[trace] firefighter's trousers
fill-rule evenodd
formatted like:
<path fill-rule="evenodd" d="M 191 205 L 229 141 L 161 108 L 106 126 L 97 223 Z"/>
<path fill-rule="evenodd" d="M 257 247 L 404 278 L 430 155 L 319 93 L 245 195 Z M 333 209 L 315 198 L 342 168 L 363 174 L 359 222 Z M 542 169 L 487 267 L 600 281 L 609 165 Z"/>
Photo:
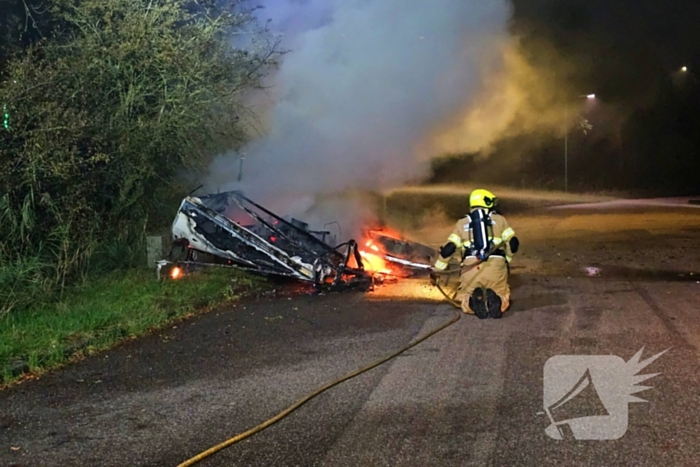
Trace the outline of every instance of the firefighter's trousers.
<path fill-rule="evenodd" d="M 460 286 L 457 298 L 461 303 L 462 310 L 466 313 L 472 314 L 475 312 L 469 308 L 469 299 L 476 288 L 491 289 L 501 298 L 501 311 L 504 312 L 509 308 L 510 300 L 510 288 L 508 282 L 509 271 L 505 258 L 498 256 L 491 256 L 484 262 L 479 263 L 477 259 L 472 257 L 466 258 L 462 264 L 462 270 L 460 278 Z"/>

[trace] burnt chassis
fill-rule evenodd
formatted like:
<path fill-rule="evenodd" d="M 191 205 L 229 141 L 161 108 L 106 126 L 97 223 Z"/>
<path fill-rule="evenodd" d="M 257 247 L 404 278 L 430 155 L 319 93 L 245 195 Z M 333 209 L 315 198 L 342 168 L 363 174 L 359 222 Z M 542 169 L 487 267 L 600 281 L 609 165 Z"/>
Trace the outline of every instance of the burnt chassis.
<path fill-rule="evenodd" d="M 167 259 L 158 262 L 158 277 L 169 276 L 174 267 L 186 271 L 209 266 L 231 267 L 267 276 L 285 277 L 311 284 L 317 289 L 333 291 L 349 288 L 371 289 L 374 284 L 374 276 L 365 270 L 358 246 L 354 239 L 332 248 L 325 240 L 331 233 L 308 230 L 305 224 L 294 219 L 288 221 L 249 199 L 240 192 L 227 192 L 199 197 L 187 197 L 182 202 L 172 226 L 173 245 Z M 350 266 L 352 260 L 356 266 Z"/>
<path fill-rule="evenodd" d="M 437 273 L 436 280 L 434 284 L 446 301 L 457 308 L 461 308 L 461 304 L 456 300 L 461 287 L 460 282 L 461 268 L 459 260 L 451 259 L 448 268 L 444 271 L 435 271 L 433 265 L 438 257 L 438 251 L 420 243 L 397 238 L 389 234 L 385 234 L 381 229 L 372 229 L 365 232 L 365 236 L 374 244 L 378 246 L 377 252 L 388 262 L 393 263 L 393 267 L 399 269 L 401 277 L 407 277 L 426 276 L 432 273 Z"/>
<path fill-rule="evenodd" d="M 429 274 L 433 270 L 433 266 L 438 256 L 436 250 L 423 244 L 396 237 L 383 231 L 383 229 L 370 229 L 365 232 L 365 238 L 373 245 L 377 247 L 374 251 L 382 257 L 387 263 L 391 263 L 394 270 L 399 271 L 402 277 L 410 277 Z M 363 248 L 369 245 L 364 245 Z"/>

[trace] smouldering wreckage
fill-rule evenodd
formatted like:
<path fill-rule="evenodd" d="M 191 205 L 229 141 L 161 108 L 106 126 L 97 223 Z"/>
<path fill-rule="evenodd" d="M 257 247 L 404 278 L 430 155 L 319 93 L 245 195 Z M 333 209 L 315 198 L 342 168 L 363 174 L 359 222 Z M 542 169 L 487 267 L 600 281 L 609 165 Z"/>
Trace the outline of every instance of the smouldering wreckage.
<path fill-rule="evenodd" d="M 198 268 L 215 266 L 236 268 L 267 276 L 285 277 L 309 284 L 319 291 L 337 291 L 347 289 L 371 290 L 373 286 L 386 280 L 429 273 L 438 253 L 433 249 L 378 229 L 367 230 L 362 241 L 349 240 L 336 246 L 337 237 L 329 231 L 310 230 L 308 224 L 293 218 L 284 218 L 245 197 L 241 192 L 233 191 L 198 197 L 187 197 L 181 203 L 172 226 L 173 245 L 167 259 L 158 262 L 158 278 L 176 278 Z"/>

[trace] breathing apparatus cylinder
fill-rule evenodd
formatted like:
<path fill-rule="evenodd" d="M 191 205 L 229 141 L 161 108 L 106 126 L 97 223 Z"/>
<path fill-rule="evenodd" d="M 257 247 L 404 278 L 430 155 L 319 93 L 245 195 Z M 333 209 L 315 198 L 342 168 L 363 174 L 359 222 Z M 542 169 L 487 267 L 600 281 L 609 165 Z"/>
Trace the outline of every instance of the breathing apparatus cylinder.
<path fill-rule="evenodd" d="M 488 235 L 492 229 L 492 220 L 486 211 L 482 209 L 476 209 L 470 213 L 470 221 L 469 226 L 472 239 L 472 254 L 482 261 L 487 259 L 490 253 L 492 242 L 492 235 Z"/>

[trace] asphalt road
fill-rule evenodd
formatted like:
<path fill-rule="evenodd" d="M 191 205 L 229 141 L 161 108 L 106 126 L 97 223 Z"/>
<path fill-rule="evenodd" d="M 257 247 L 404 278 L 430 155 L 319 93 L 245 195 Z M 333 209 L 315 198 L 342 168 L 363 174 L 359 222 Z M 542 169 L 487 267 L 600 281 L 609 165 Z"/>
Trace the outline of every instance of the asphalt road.
<path fill-rule="evenodd" d="M 204 466 L 438 466 L 649 465 L 696 466 L 700 457 L 700 210 L 637 207 L 607 211 L 578 209 L 520 214 L 509 219 L 523 240 L 523 249 L 512 270 L 513 306 L 502 320 L 480 321 L 470 315 L 396 359 L 322 394 L 274 426 L 199 463 Z M 452 318 L 454 312 L 425 283 L 407 282 L 381 288 L 374 293 L 267 299 L 208 314 L 0 393 L 0 466 L 172 466 L 267 419 L 321 385 L 389 353 Z M 589 385 L 568 403 L 548 412 L 558 421 L 599 413 L 601 399 L 608 417 L 595 419 L 599 437 L 617 429 L 624 436 L 610 440 L 554 440 L 544 432 L 551 420 L 544 409 L 545 383 L 563 393 L 578 380 L 578 361 L 570 360 L 545 376 L 545 365 L 552 356 L 618 356 L 627 363 L 643 347 L 643 359 L 670 349 L 639 373 L 658 375 L 640 384 L 654 387 L 635 395 L 649 402 L 626 403 L 635 372 L 628 366 L 611 367 L 612 357 L 590 363 L 594 393 Z M 562 382 L 568 367 L 576 378 Z"/>

